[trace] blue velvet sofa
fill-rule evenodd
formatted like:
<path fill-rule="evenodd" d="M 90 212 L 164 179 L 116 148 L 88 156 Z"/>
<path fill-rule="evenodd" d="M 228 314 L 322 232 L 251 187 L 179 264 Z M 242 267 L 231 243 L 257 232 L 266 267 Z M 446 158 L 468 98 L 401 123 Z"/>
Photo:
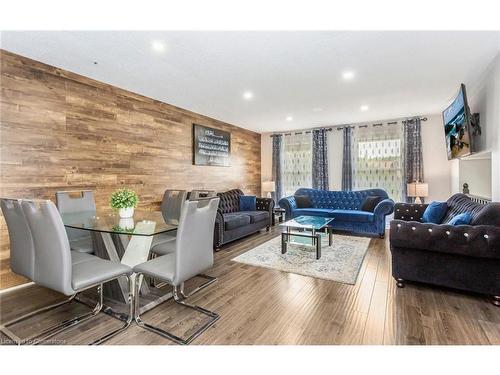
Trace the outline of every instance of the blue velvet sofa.
<path fill-rule="evenodd" d="M 388 198 L 387 193 L 381 189 L 371 189 L 356 191 L 326 191 L 306 188 L 302 188 L 297 190 L 294 196 L 286 197 L 280 199 L 279 206 L 285 209 L 287 220 L 303 215 L 308 216 L 315 216 L 330 217 L 334 218 L 333 226 L 334 230 L 340 230 L 363 234 L 375 234 L 383 238 L 385 233 L 385 217 L 394 211 L 394 201 Z M 361 211 L 361 207 L 364 200 L 368 196 L 379 196 L 384 199 L 376 205 L 374 212 L 369 212 Z M 308 196 L 311 202 L 311 208 L 298 208 L 294 197 L 295 195 Z"/>

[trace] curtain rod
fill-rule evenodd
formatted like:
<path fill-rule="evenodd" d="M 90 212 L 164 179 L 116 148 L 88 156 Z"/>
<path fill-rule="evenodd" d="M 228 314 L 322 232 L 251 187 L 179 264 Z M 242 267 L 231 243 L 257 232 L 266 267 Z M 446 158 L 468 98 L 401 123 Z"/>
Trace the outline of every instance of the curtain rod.
<path fill-rule="evenodd" d="M 404 120 L 392 121 L 384 123 L 363 124 L 351 125 L 337 125 L 321 127 L 304 130 L 300 130 L 295 132 L 293 131 L 279 133 L 274 133 L 269 136 L 278 135 L 280 134 L 285 136 L 294 134 L 295 135 L 304 134 L 302 133 L 308 134 L 315 130 L 324 129 L 327 131 L 331 131 L 335 129 L 337 130 L 341 130 L 346 127 L 350 127 L 352 128 L 356 127 L 363 128 L 370 126 L 381 126 L 385 124 L 389 125 L 393 125 L 399 122 L 404 122 L 412 118 Z M 420 117 L 420 121 L 427 121 L 427 117 Z"/>

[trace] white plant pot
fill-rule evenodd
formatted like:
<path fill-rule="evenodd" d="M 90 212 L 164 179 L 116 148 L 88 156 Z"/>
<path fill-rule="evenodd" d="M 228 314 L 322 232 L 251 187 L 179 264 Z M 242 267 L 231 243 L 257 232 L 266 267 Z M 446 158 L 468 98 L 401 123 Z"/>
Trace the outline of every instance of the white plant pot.
<path fill-rule="evenodd" d="M 134 211 L 134 207 L 130 207 L 126 208 L 120 208 L 118 212 L 119 212 L 120 219 L 121 218 L 129 218 L 133 217 Z"/>
<path fill-rule="evenodd" d="M 133 218 L 121 218 L 119 221 L 119 227 L 124 229 L 129 230 L 134 229 L 134 225 L 135 226 Z"/>

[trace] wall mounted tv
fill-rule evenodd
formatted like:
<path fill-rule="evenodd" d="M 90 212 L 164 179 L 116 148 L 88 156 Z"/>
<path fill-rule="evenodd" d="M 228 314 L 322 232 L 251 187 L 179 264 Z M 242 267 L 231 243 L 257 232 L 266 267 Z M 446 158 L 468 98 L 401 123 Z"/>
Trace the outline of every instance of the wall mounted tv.
<path fill-rule="evenodd" d="M 442 112 L 446 143 L 447 155 L 449 160 L 466 156 L 472 154 L 473 150 L 471 131 L 471 116 L 467 101 L 465 85 L 462 83 L 458 94 L 451 104 Z"/>

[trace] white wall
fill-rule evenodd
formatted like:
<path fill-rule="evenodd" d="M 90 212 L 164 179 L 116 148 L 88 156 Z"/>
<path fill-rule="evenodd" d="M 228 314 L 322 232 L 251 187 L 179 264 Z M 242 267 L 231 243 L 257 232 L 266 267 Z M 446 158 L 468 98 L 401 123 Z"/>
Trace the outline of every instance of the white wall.
<path fill-rule="evenodd" d="M 448 199 L 452 193 L 451 190 L 451 180 L 452 176 L 451 172 L 452 164 L 447 158 L 446 146 L 444 134 L 444 129 L 441 114 L 426 115 L 428 120 L 421 123 L 422 150 L 424 166 L 424 179 L 429 188 L 429 195 L 426 199 L 427 203 L 435 200 L 442 201 Z"/>
<path fill-rule="evenodd" d="M 470 194 L 483 197 L 490 198 L 492 193 L 491 158 L 481 158 L 475 159 L 461 159 L 459 162 L 459 187 L 461 188 L 465 182 L 469 187 Z"/>
<path fill-rule="evenodd" d="M 476 112 L 480 113 L 480 122 L 482 130 L 481 136 L 474 138 L 476 152 L 491 152 L 491 192 L 493 201 L 500 201 L 500 52 L 489 67 L 482 77 L 477 83 L 467 85 L 469 105 L 472 113 Z"/>

